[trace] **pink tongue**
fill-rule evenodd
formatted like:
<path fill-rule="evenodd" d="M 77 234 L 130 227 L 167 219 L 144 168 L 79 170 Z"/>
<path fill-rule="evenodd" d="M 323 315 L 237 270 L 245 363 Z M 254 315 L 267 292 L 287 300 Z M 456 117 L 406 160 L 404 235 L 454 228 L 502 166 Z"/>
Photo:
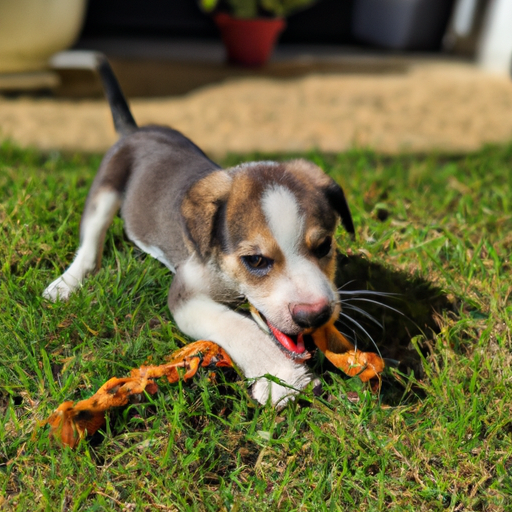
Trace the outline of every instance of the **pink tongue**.
<path fill-rule="evenodd" d="M 298 335 L 297 340 L 297 344 L 294 343 L 290 337 L 280 331 L 271 324 L 267 322 L 275 338 L 288 350 L 292 352 L 302 354 L 305 350 L 304 342 L 302 333 Z"/>

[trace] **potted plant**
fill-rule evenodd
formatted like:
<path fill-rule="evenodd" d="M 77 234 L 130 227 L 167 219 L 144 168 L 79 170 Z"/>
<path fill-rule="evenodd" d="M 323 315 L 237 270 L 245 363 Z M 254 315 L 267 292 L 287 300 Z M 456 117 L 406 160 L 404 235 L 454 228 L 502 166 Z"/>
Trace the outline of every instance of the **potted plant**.
<path fill-rule="evenodd" d="M 286 26 L 285 17 L 298 10 L 309 7 L 318 0 L 199 0 L 201 8 L 206 12 L 214 14 L 214 20 L 220 31 L 222 39 L 227 51 L 228 61 L 232 63 L 248 66 L 261 66 L 266 63 L 271 54 L 280 34 Z"/>

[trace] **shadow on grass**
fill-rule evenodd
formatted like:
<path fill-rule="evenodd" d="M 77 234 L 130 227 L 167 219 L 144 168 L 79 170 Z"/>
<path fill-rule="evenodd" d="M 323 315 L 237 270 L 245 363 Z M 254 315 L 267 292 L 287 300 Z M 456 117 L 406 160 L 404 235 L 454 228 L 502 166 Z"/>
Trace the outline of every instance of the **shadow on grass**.
<path fill-rule="evenodd" d="M 340 290 L 340 296 L 342 303 L 342 314 L 337 325 L 338 329 L 360 348 L 366 351 L 378 352 L 387 360 L 396 361 L 396 367 L 403 374 L 407 375 L 413 373 L 418 379 L 423 376 L 421 357 L 411 340 L 420 335 L 425 342 L 421 343 L 424 356 L 428 353 L 429 342 L 441 329 L 439 318 L 448 315 L 456 315 L 457 304 L 440 288 L 419 275 L 414 275 L 373 262 L 362 256 L 353 256 L 339 255 L 336 284 Z M 383 387 L 384 399 L 389 402 L 395 402 L 404 390 L 396 380 L 390 378 Z M 328 361 L 324 359 L 323 370 L 338 371 Z"/>
<path fill-rule="evenodd" d="M 441 330 L 436 318 L 448 314 L 455 315 L 456 305 L 441 289 L 422 277 L 414 275 L 373 262 L 364 257 L 339 255 L 336 283 L 341 290 L 342 307 L 348 317 L 341 320 L 338 328 L 356 343 L 359 348 L 374 352 L 378 349 L 384 358 L 398 361 L 398 370 L 405 375 L 413 373 L 417 379 L 422 377 L 421 357 L 411 342 L 412 337 L 422 336 L 427 342 L 422 344 L 428 351 L 428 340 Z M 217 417 L 227 418 L 238 409 L 234 402 L 249 400 L 243 391 L 236 392 L 239 377 L 232 369 L 222 372 L 216 369 L 216 377 L 208 376 L 215 381 L 207 385 L 208 391 L 200 386 L 201 375 L 205 376 L 207 369 L 202 369 L 197 377 L 182 385 L 190 396 L 188 403 L 200 403 L 201 398 L 208 401 L 208 409 Z M 115 436 L 126 431 L 135 437 L 137 431 L 147 430 L 146 420 L 156 414 L 157 398 L 148 401 L 142 400 L 143 407 L 122 408 L 109 415 L 110 429 Z M 384 377 L 381 395 L 382 402 L 391 405 L 416 401 L 423 393 L 414 386 L 408 388 L 404 396 L 404 386 L 396 379 Z M 202 412 L 181 410 L 180 416 L 192 432 L 202 430 L 207 417 Z M 315 357 L 314 368 L 328 383 L 331 379 L 330 375 L 342 373 L 323 358 Z M 92 447 L 104 443 L 104 435 L 98 432 L 87 441 Z M 178 391 L 167 383 L 161 383 L 163 393 L 172 395 Z M 252 421 L 256 408 L 248 407 L 244 412 L 245 421 Z M 247 459 L 253 463 L 257 452 L 246 445 Z M 235 467 L 227 464 L 226 474 Z M 205 410 L 199 405 L 199 411 Z"/>

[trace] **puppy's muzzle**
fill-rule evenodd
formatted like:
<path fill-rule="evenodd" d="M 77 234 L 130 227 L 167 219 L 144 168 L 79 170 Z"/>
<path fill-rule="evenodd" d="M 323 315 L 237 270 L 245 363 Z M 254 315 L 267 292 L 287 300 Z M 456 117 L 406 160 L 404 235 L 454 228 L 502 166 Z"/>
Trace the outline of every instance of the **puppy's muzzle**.
<path fill-rule="evenodd" d="M 290 311 L 293 321 L 300 327 L 304 329 L 313 329 L 321 327 L 329 321 L 333 313 L 333 306 L 330 302 L 323 300 L 311 304 L 307 303 L 290 304 Z"/>

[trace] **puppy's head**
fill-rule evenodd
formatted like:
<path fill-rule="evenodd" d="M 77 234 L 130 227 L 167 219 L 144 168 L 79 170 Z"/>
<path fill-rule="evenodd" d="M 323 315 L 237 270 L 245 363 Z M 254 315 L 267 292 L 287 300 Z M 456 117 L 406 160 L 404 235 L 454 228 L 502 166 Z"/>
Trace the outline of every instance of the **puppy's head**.
<path fill-rule="evenodd" d="M 304 351 L 303 335 L 329 322 L 339 315 L 338 297 L 333 283 L 335 271 L 335 256 L 334 233 L 340 217 L 347 231 L 354 233 L 352 219 L 342 189 L 317 166 L 304 160 L 296 160 L 285 163 L 257 162 L 214 173 L 195 185 L 189 193 L 183 210 L 189 232 L 201 256 L 206 259 L 213 259 L 234 288 L 246 297 L 252 306 L 255 319 L 291 357 L 301 358 Z M 202 205 L 192 212 L 191 204 Z"/>

